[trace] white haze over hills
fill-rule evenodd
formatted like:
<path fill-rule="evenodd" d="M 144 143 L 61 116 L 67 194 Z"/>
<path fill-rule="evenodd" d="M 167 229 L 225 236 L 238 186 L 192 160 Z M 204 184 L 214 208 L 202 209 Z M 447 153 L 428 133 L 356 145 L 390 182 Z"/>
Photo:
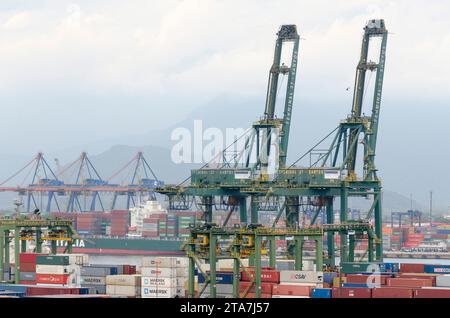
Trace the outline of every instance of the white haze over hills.
<path fill-rule="evenodd" d="M 194 120 L 202 119 L 205 127 L 247 127 L 262 114 L 268 73 L 272 58 L 275 34 L 280 24 L 293 23 L 298 24 L 301 37 L 298 71 L 288 161 L 294 160 L 339 123 L 349 112 L 353 84 L 363 25 L 369 18 L 384 18 L 389 32 L 386 65 L 376 162 L 386 190 L 384 204 L 395 209 L 409 209 L 410 193 L 417 202 L 412 205 L 427 210 L 429 190 L 433 189 L 435 209 L 445 213 L 450 205 L 450 170 L 446 169 L 450 156 L 449 93 L 450 73 L 450 21 L 444 13 L 450 11 L 450 2 L 413 0 L 279 1 L 198 0 L 132 1 L 108 0 L 38 0 L 32 1 L 4 0 L 0 3 L 0 69 L 0 109 L 2 113 L 0 159 L 0 181 L 22 167 L 39 151 L 44 152 L 51 165 L 56 157 L 63 165 L 74 160 L 81 151 L 87 151 L 103 177 L 107 177 L 130 159 L 138 149 L 143 150 L 159 176 L 169 182 L 177 182 L 189 175 L 190 166 L 175 166 L 170 160 L 170 134 L 175 127 L 191 128 Z M 388 192 L 401 194 L 389 200 Z"/>

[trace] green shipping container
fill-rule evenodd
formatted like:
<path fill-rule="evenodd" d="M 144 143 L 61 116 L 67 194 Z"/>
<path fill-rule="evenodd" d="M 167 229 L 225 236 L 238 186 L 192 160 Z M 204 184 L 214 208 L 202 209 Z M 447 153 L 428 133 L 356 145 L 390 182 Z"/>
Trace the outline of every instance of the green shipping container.
<path fill-rule="evenodd" d="M 59 256 L 52 255 L 48 255 L 46 256 L 37 256 L 36 260 L 36 264 L 43 265 L 69 265 L 69 256 L 63 256 L 57 255 Z"/>
<path fill-rule="evenodd" d="M 373 263 L 363 262 L 344 262 L 340 264 L 341 268 L 341 272 L 348 274 L 359 273 L 364 273 L 373 272 L 373 265 L 377 265 L 379 266 L 383 264 L 374 262 Z M 381 267 L 380 266 L 381 271 L 383 271 Z"/>

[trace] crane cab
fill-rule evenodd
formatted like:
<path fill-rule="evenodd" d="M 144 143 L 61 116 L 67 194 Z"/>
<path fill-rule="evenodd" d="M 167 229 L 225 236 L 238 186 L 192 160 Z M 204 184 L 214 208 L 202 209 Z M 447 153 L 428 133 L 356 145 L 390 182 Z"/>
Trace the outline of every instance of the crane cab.
<path fill-rule="evenodd" d="M 209 237 L 206 235 L 202 234 L 198 234 L 196 238 L 195 243 L 200 246 L 202 246 L 204 247 L 209 245 Z"/>

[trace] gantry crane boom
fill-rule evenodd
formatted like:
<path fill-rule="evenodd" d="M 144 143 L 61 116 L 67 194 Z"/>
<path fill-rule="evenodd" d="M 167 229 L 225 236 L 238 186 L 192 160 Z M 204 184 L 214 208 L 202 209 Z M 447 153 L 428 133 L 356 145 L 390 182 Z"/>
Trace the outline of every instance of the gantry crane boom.
<path fill-rule="evenodd" d="M 369 21 L 365 26 L 361 49 L 360 59 L 357 66 L 355 80 L 351 117 L 355 121 L 363 121 L 362 115 L 364 100 L 364 95 L 367 87 L 366 76 L 367 71 L 376 71 L 376 80 L 374 90 L 372 112 L 370 119 L 370 133 L 366 141 L 365 162 L 366 177 L 376 177 L 374 175 L 368 176 L 367 175 L 375 172 L 374 161 L 378 125 L 381 99 L 387 38 L 387 32 L 383 19 L 374 20 Z M 350 128 L 349 135 L 349 139 L 347 145 L 348 160 L 347 162 L 348 176 L 352 176 L 355 174 L 357 150 L 356 142 L 361 132 L 358 127 Z M 368 61 L 371 38 L 382 36 L 379 58 L 378 62 Z"/>
<path fill-rule="evenodd" d="M 273 64 L 270 69 L 269 76 L 266 98 L 266 103 L 264 115 L 264 119 L 269 120 L 273 120 L 275 116 L 275 112 L 277 97 L 279 86 L 279 74 L 288 75 L 287 86 L 285 96 L 285 102 L 280 134 L 279 149 L 279 166 L 284 167 L 286 163 L 289 135 L 295 86 L 298 56 L 299 42 L 299 37 L 296 25 L 282 25 L 278 33 L 277 32 L 278 37 L 276 41 Z M 283 47 L 286 42 L 293 42 L 293 45 L 290 65 L 281 64 L 281 58 Z"/>

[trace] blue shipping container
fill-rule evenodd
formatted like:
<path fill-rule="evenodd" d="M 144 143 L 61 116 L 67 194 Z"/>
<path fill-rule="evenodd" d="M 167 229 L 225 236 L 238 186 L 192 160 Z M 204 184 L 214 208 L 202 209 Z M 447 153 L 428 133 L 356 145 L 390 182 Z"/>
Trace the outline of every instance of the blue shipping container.
<path fill-rule="evenodd" d="M 330 288 L 313 288 L 312 291 L 311 297 L 314 298 L 332 298 L 332 289 Z"/>
<path fill-rule="evenodd" d="M 1 284 L 0 287 L 1 290 L 5 290 L 22 293 L 26 293 L 27 289 L 28 286 L 26 285 L 7 284 Z"/>
<path fill-rule="evenodd" d="M 342 286 L 341 287 L 359 288 L 367 288 L 369 287 L 368 284 L 364 284 L 352 283 L 342 283 Z"/>
<path fill-rule="evenodd" d="M 336 272 L 324 272 L 323 275 L 323 282 L 325 283 L 332 284 L 333 282 L 333 278 L 338 276 Z"/>
<path fill-rule="evenodd" d="M 442 274 L 446 274 L 450 273 L 450 265 L 425 265 L 424 268 L 424 273 L 433 273 Z"/>
<path fill-rule="evenodd" d="M 232 284 L 233 282 L 233 273 L 216 273 L 216 280 L 217 284 Z M 203 275 L 199 274 L 198 277 L 198 283 L 204 283 L 205 281 L 205 279 Z"/>
<path fill-rule="evenodd" d="M 399 263 L 384 263 L 385 270 L 388 272 L 399 272 L 399 267 L 400 267 Z"/>

